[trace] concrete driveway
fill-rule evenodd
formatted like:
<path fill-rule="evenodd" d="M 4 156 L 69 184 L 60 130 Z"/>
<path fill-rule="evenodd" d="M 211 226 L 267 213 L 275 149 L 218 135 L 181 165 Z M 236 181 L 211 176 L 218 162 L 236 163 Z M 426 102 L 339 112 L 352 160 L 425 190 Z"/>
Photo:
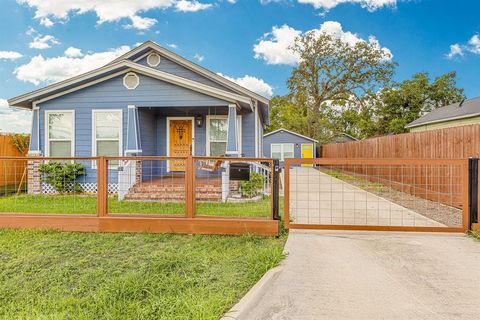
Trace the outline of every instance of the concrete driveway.
<path fill-rule="evenodd" d="M 298 231 L 292 230 L 285 249 L 289 254 L 280 270 L 262 289 L 261 298 L 239 319 L 400 319 L 430 319 L 434 320 L 461 319 L 478 319 L 480 315 L 480 243 L 464 235 L 454 234 L 438 234 L 326 231 Z"/>
<path fill-rule="evenodd" d="M 411 226 L 434 227 L 445 227 L 445 225 L 379 196 L 336 178 L 310 167 L 295 167 L 290 170 L 290 215 L 293 223 L 306 224 L 362 225 L 375 226 Z"/>

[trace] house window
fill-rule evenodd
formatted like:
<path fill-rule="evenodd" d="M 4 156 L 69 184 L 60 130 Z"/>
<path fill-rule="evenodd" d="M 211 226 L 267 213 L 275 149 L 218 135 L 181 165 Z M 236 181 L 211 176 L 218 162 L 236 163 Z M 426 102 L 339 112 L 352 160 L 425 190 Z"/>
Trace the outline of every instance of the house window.
<path fill-rule="evenodd" d="M 54 157 L 74 157 L 74 111 L 46 111 L 46 151 L 47 156 Z"/>
<path fill-rule="evenodd" d="M 227 143 L 228 129 L 228 116 L 207 116 L 207 156 L 217 157 L 218 156 L 222 156 L 226 154 Z M 241 130 L 241 116 L 237 116 L 237 147 L 240 154 L 241 152 L 241 137 L 242 133 Z"/>
<path fill-rule="evenodd" d="M 92 135 L 94 140 L 93 145 L 93 156 L 120 156 L 122 153 L 122 145 L 121 141 L 122 133 L 122 110 L 93 110 L 93 133 Z M 109 161 L 110 165 L 114 166 L 118 166 L 118 161 Z"/>
<path fill-rule="evenodd" d="M 293 158 L 294 156 L 294 144 L 286 143 L 282 144 L 271 144 L 271 157 L 275 159 L 279 159 L 279 160 L 283 161 L 288 158 Z"/>

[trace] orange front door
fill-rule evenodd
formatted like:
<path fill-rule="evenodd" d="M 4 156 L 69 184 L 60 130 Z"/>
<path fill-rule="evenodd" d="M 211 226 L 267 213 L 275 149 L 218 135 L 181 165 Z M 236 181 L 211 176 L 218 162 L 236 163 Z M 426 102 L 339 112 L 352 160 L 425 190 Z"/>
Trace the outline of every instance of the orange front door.
<path fill-rule="evenodd" d="M 188 156 L 192 154 L 192 120 L 170 120 L 170 125 L 169 138 L 170 136 L 169 155 L 172 157 L 184 157 Z M 172 160 L 170 163 L 170 171 L 185 171 L 185 160 Z"/>

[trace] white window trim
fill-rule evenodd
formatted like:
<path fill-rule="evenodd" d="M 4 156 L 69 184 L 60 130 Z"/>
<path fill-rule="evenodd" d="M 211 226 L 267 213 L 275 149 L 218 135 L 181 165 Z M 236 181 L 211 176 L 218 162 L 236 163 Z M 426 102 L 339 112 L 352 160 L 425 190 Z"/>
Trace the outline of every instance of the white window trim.
<path fill-rule="evenodd" d="M 138 87 L 140 83 L 140 79 L 138 75 L 134 72 L 127 72 L 123 78 L 123 83 L 124 87 L 128 90 L 134 90 Z M 136 85 L 135 86 L 131 88 L 127 86 L 126 82 L 126 78 L 132 75 L 136 77 L 137 81 Z"/>
<path fill-rule="evenodd" d="M 210 120 L 215 119 L 224 119 L 228 121 L 228 115 L 207 115 L 206 118 L 206 156 L 210 156 Z M 236 125 L 237 129 L 237 147 L 239 155 L 243 154 L 242 153 L 242 146 L 243 142 L 242 137 L 242 117 L 241 115 L 237 115 L 237 121 Z M 228 135 L 226 141 L 228 145 Z"/>
<path fill-rule="evenodd" d="M 48 158 L 50 155 L 50 143 L 51 139 L 49 137 L 49 118 L 50 114 L 71 113 L 72 115 L 72 135 L 71 139 L 53 139 L 53 141 L 71 141 L 71 157 L 74 157 L 75 153 L 75 110 L 45 110 L 44 120 L 45 130 L 45 153 Z"/>
<path fill-rule="evenodd" d="M 291 143 L 272 143 L 270 146 L 270 157 L 273 158 L 273 146 L 280 146 L 281 157 L 280 161 L 284 161 L 285 160 L 284 155 L 285 152 L 284 147 L 286 145 L 292 146 L 293 154 L 293 158 L 295 158 L 295 144 Z"/>
<path fill-rule="evenodd" d="M 159 53 L 158 55 L 158 53 L 154 51 L 148 54 L 146 59 L 147 63 L 150 67 L 157 67 L 161 62 L 161 57 Z M 153 55 L 157 55 L 159 59 L 158 58 L 158 63 L 154 64 L 151 64 L 149 61 L 150 56 L 152 56 Z"/>
<path fill-rule="evenodd" d="M 95 116 L 97 113 L 112 112 L 116 112 L 120 113 L 119 139 L 119 156 L 123 155 L 123 109 L 92 109 L 92 119 L 91 123 L 92 129 L 92 156 L 95 157 L 97 156 L 97 146 Z M 97 163 L 94 159 L 92 162 L 92 169 L 96 169 L 96 163 Z M 117 169 L 119 166 L 109 166 L 109 168 Z M 112 140 L 110 139 L 102 139 L 105 140 Z"/>
<path fill-rule="evenodd" d="M 167 121 L 166 126 L 167 135 L 166 136 L 166 154 L 168 158 L 170 155 L 170 121 L 173 120 L 191 120 L 192 126 L 192 156 L 196 155 L 195 154 L 195 118 L 193 117 L 167 117 L 166 120 Z M 166 167 L 167 172 L 170 172 L 170 161 L 167 161 L 167 169 Z"/>

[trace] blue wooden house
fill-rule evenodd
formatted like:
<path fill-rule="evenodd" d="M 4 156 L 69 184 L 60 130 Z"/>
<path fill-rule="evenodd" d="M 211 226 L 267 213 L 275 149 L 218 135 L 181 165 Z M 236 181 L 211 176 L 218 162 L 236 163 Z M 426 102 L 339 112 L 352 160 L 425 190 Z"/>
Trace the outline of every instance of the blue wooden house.
<path fill-rule="evenodd" d="M 269 100 L 152 42 L 147 41 L 106 65 L 91 71 L 8 100 L 10 106 L 33 110 L 30 149 L 30 155 L 61 157 L 110 156 L 186 156 L 190 154 L 198 156 L 232 156 L 261 157 L 263 131 L 269 120 Z M 183 172 L 184 165 L 171 163 L 166 172 Z M 87 166 L 87 177 L 95 178 L 95 162 Z"/>

